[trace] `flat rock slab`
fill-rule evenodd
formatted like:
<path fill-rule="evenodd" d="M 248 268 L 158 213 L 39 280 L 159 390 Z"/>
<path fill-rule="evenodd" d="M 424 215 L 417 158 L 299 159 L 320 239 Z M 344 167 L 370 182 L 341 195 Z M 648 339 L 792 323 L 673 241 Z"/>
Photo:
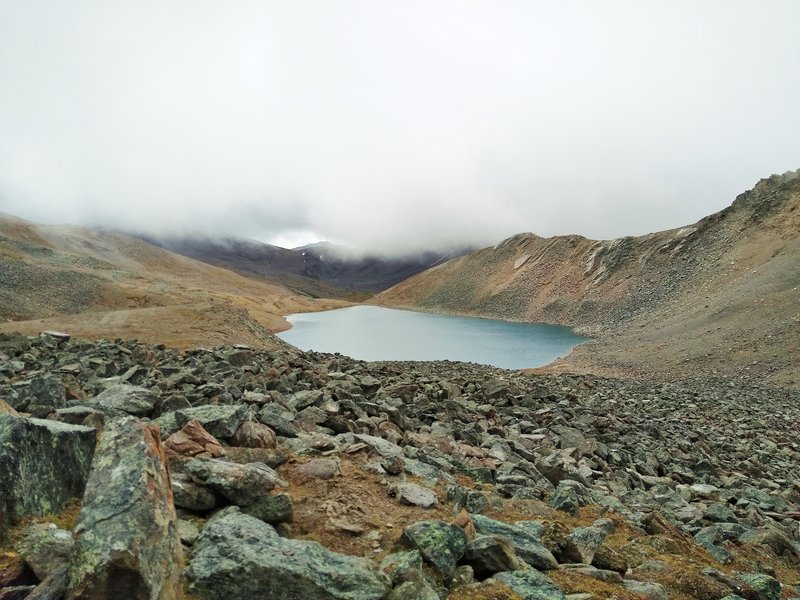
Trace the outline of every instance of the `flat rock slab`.
<path fill-rule="evenodd" d="M 95 455 L 80 514 L 74 531 L 75 545 L 70 560 L 68 596 L 70 600 L 99 600 L 107 598 L 123 598 L 155 600 L 170 600 L 175 597 L 182 558 L 166 455 L 161 443 L 158 428 L 130 417 L 107 425 L 102 432 Z"/>
<path fill-rule="evenodd" d="M 500 536 L 507 539 L 518 556 L 528 564 L 538 569 L 548 570 L 557 568 L 558 564 L 552 553 L 544 546 L 539 537 L 533 534 L 530 526 L 516 525 L 507 524 L 478 514 L 472 514 L 471 518 L 477 532 L 484 535 Z"/>
<path fill-rule="evenodd" d="M 534 569 L 510 571 L 497 574 L 493 579 L 507 586 L 523 600 L 565 600 L 565 593 L 558 587 L 545 575 Z"/>
<path fill-rule="evenodd" d="M 390 495 L 400 502 L 421 508 L 435 508 L 440 503 L 435 492 L 427 488 L 411 483 L 401 483 L 394 486 L 390 489 Z"/>
<path fill-rule="evenodd" d="M 270 598 L 330 600 L 378 600 L 384 597 L 390 586 L 388 578 L 377 570 L 369 561 L 332 552 L 315 542 L 285 539 L 280 537 L 271 526 L 253 517 L 234 511 L 225 511 L 209 521 L 196 542 L 186 574 L 191 582 L 190 591 L 210 600 L 251 600 L 255 598 Z"/>
<path fill-rule="evenodd" d="M 60 513 L 69 499 L 82 497 L 88 477 L 95 446 L 95 429 L 48 420 L 20 418 L 9 414 L 0 414 L 0 539 L 7 526 L 26 516 Z"/>

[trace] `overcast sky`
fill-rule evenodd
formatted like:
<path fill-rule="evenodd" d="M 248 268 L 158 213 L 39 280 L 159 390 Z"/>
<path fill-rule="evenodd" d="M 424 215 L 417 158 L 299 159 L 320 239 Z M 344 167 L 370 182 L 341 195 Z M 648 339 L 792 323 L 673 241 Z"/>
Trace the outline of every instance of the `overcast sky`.
<path fill-rule="evenodd" d="M 797 0 L 539 1 L 398 0 L 166 1 L 0 0 L 0 210 L 37 221 L 90 224 L 160 233 L 197 231 L 255 237 L 289 245 L 320 238 L 360 247 L 401 251 L 462 243 L 490 244 L 521 230 L 547 235 L 574 233 L 604 239 L 680 226 L 720 209 L 762 177 L 800 167 L 800 4 Z"/>

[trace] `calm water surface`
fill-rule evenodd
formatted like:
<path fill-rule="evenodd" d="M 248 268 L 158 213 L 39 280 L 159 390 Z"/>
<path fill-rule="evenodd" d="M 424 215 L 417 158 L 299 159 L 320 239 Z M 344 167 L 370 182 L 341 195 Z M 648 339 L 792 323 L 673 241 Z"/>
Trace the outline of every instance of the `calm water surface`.
<path fill-rule="evenodd" d="M 287 317 L 293 329 L 277 334 L 280 338 L 301 349 L 332 353 L 337 352 L 362 360 L 448 360 L 474 362 L 512 369 L 541 366 L 569 353 L 572 348 L 587 339 L 562 326 L 507 322 L 498 320 L 438 315 L 366 306 L 358 306 L 322 312 L 294 314 Z"/>

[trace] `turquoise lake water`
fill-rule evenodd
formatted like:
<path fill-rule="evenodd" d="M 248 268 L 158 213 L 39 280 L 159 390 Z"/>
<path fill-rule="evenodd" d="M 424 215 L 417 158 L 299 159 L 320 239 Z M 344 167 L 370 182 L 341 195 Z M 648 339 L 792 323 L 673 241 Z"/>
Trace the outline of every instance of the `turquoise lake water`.
<path fill-rule="evenodd" d="M 301 349 L 332 353 L 337 352 L 358 359 L 371 361 L 382 360 L 447 360 L 473 362 L 511 369 L 527 368 L 541 366 L 568 354 L 573 347 L 587 339 L 562 326 L 511 322 L 489 319 L 447 316 L 367 306 L 357 306 L 323 312 L 294 314 L 287 317 L 293 328 L 278 335 L 281 339 Z"/>

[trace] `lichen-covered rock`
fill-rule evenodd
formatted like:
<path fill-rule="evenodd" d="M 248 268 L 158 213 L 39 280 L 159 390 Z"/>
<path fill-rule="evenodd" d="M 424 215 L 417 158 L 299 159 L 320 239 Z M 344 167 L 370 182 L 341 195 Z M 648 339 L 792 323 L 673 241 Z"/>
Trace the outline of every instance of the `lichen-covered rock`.
<path fill-rule="evenodd" d="M 558 564 L 554 556 L 544 545 L 541 541 L 532 531 L 530 527 L 512 525 L 477 514 L 473 514 L 472 520 L 477 532 L 484 535 L 492 535 L 505 537 L 509 542 L 519 558 L 535 568 L 544 570 L 557 568 Z"/>
<path fill-rule="evenodd" d="M 397 500 L 402 503 L 426 509 L 429 508 L 435 508 L 439 503 L 436 493 L 432 490 L 413 483 L 398 483 L 390 488 L 389 493 Z"/>
<path fill-rule="evenodd" d="M 54 514 L 61 511 L 69 499 L 82 497 L 86 485 L 95 445 L 95 429 L 52 421 L 18 417 L 8 414 L 0 414 L 0 539 L 8 525 L 15 523 L 24 516 Z"/>
<path fill-rule="evenodd" d="M 282 523 L 291 523 L 294 518 L 294 510 L 291 498 L 288 494 L 282 493 L 264 497 L 254 503 L 240 508 L 242 512 L 255 517 L 269 524 L 274 525 Z"/>
<path fill-rule="evenodd" d="M 204 405 L 175 411 L 175 419 L 178 426 L 182 427 L 188 422 L 195 419 L 201 423 L 205 430 L 215 437 L 221 439 L 227 439 L 232 437 L 243 423 L 250 418 L 250 409 L 245 405 Z"/>
<path fill-rule="evenodd" d="M 468 543 L 467 537 L 463 529 L 455 525 L 437 520 L 417 522 L 406 527 L 402 537 L 407 544 L 418 549 L 426 561 L 441 575 L 445 582 L 449 582 L 452 578 L 457 564 L 465 553 Z"/>
<path fill-rule="evenodd" d="M 256 518 L 227 509 L 207 523 L 195 544 L 186 575 L 191 582 L 190 590 L 208 600 L 251 600 L 255 598 L 281 598 L 287 600 L 380 600 L 390 588 L 388 579 L 366 560 L 331 552 L 315 542 L 285 539 L 278 536 L 274 529 Z"/>
<path fill-rule="evenodd" d="M 67 565 L 73 545 L 72 532 L 60 529 L 54 523 L 44 523 L 30 526 L 25 531 L 25 535 L 17 545 L 16 549 L 33 571 L 38 579 L 43 580 L 56 571 Z"/>
<path fill-rule="evenodd" d="M 473 568 L 475 576 L 481 579 L 491 576 L 498 572 L 520 570 L 528 568 L 527 564 L 518 557 L 506 537 L 498 536 L 492 536 L 478 535 L 469 544 L 463 560 Z"/>
<path fill-rule="evenodd" d="M 668 600 L 668 594 L 661 583 L 651 582 L 645 582 L 634 580 L 625 580 L 621 583 L 625 589 L 640 595 L 649 600 Z"/>
<path fill-rule="evenodd" d="M 195 458 L 185 463 L 184 467 L 187 473 L 198 483 L 207 487 L 237 506 L 247 506 L 258 502 L 266 496 L 278 485 L 285 485 L 276 472 L 264 463 L 237 464 L 218 459 L 203 459 Z"/>
<path fill-rule="evenodd" d="M 217 506 L 217 498 L 212 492 L 204 487 L 193 482 L 186 475 L 176 474 L 171 477 L 174 506 L 200 512 L 211 510 Z"/>
<path fill-rule="evenodd" d="M 768 575 L 761 573 L 740 573 L 735 576 L 745 584 L 744 590 L 746 596 L 752 600 L 779 600 L 781 596 L 781 586 L 778 580 Z"/>
<path fill-rule="evenodd" d="M 256 421 L 244 421 L 239 427 L 231 438 L 231 443 L 236 446 L 251 448 L 274 448 L 277 443 L 277 438 L 276 434 L 272 429 L 265 425 Z"/>
<path fill-rule="evenodd" d="M 135 416 L 148 416 L 152 413 L 159 396 L 149 389 L 125 384 L 119 384 L 108 388 L 90 401 L 89 405 L 96 405 L 108 409 L 117 410 Z"/>
<path fill-rule="evenodd" d="M 590 526 L 576 528 L 562 541 L 559 558 L 564 562 L 591 564 L 597 550 L 609 534 L 614 531 L 614 523 L 608 519 L 599 519 Z"/>
<path fill-rule="evenodd" d="M 510 571 L 497 574 L 493 579 L 507 586 L 523 600 L 565 600 L 564 592 L 559 588 L 545 575 L 534 569 Z"/>
<path fill-rule="evenodd" d="M 175 597 L 179 570 L 182 558 L 166 456 L 161 443 L 158 428 L 127 417 L 107 425 L 101 434 L 78 521 L 74 531 L 75 545 L 70 559 L 69 600 L 97 600 L 114 597 L 147 600 L 170 600 Z"/>

